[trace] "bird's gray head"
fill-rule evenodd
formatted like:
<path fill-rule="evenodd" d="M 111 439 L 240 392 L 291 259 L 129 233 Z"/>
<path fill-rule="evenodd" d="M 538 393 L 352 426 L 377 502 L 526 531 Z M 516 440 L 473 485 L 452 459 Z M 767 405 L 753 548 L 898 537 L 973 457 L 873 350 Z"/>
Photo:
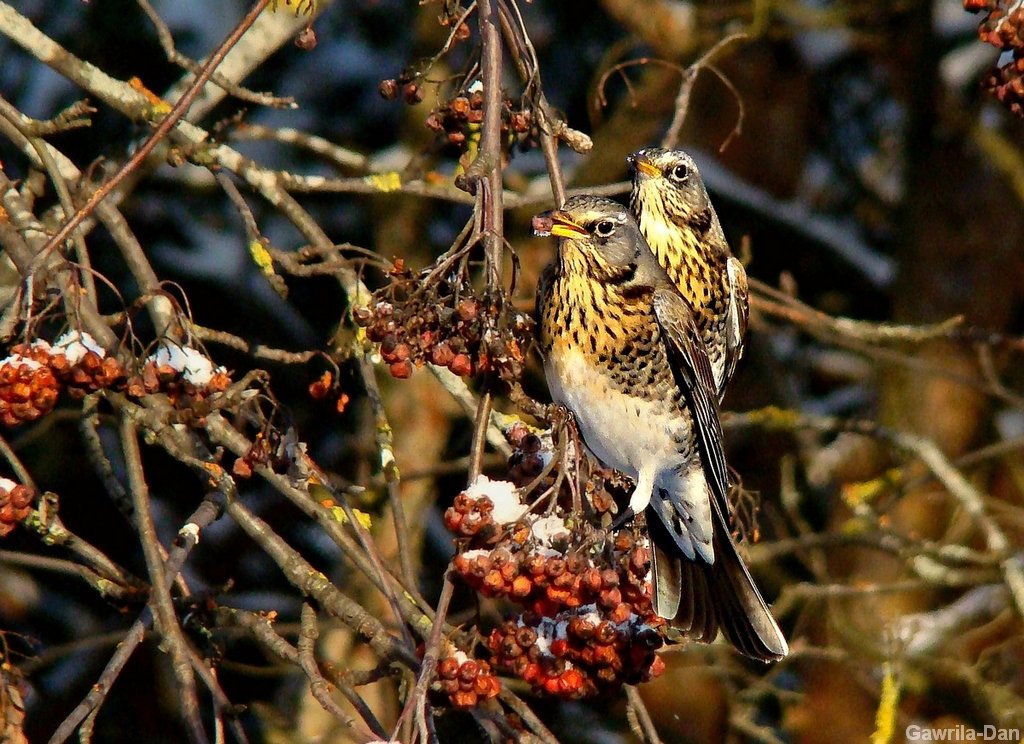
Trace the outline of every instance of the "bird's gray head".
<path fill-rule="evenodd" d="M 621 283 L 627 281 L 657 284 L 662 273 L 632 214 L 626 207 L 612 200 L 588 195 L 570 197 L 560 209 L 548 211 L 534 217 L 533 226 L 536 235 L 552 235 L 559 238 L 559 261 L 566 272 L 585 272 L 603 281 Z"/>
<path fill-rule="evenodd" d="M 627 158 L 632 171 L 632 182 L 631 205 L 639 216 L 647 213 L 656 214 L 680 226 L 700 230 L 701 223 L 706 223 L 709 228 L 713 215 L 709 197 L 694 160 L 686 153 L 680 150 L 668 150 L 660 148 L 649 148 L 636 152 Z"/>

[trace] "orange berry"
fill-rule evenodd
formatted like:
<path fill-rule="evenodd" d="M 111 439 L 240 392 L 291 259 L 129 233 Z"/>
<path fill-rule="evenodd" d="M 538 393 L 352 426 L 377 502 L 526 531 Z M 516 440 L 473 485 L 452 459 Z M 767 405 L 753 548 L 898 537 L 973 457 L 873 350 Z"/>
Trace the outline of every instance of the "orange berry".
<path fill-rule="evenodd" d="M 445 680 L 451 680 L 455 679 L 459 672 L 460 668 L 460 662 L 454 657 L 447 657 L 442 659 L 438 662 L 437 671 L 438 677 Z"/>
<path fill-rule="evenodd" d="M 665 669 L 665 664 L 661 656 L 656 655 L 651 663 L 649 670 L 649 673 L 652 678 L 657 677 L 664 673 Z"/>
<path fill-rule="evenodd" d="M 525 667 L 521 676 L 524 681 L 532 684 L 538 681 L 541 676 L 541 669 L 539 665 L 535 663 L 530 663 L 525 665 Z"/>
<path fill-rule="evenodd" d="M 476 706 L 478 699 L 478 695 L 472 691 L 460 690 L 451 694 L 450 698 L 453 705 L 458 708 L 467 709 Z"/>
<path fill-rule="evenodd" d="M 557 695 L 561 693 L 560 677 L 550 677 L 545 679 L 542 686 L 545 691 L 546 692 L 551 695 Z"/>
<path fill-rule="evenodd" d="M 504 588 L 505 582 L 498 570 L 492 570 L 487 572 L 483 579 L 483 586 L 484 590 L 493 594 L 498 593 Z"/>
<path fill-rule="evenodd" d="M 596 645 L 594 648 L 594 664 L 600 666 L 610 666 L 614 664 L 618 656 L 613 646 L 609 645 Z"/>
<path fill-rule="evenodd" d="M 533 591 L 533 584 L 527 576 L 519 575 L 512 582 L 511 593 L 513 597 L 522 598 L 527 596 Z"/>
<path fill-rule="evenodd" d="M 574 668 L 566 670 L 559 678 L 559 686 L 561 694 L 566 695 L 571 695 L 579 693 L 582 689 L 584 678 L 580 671 Z"/>
<path fill-rule="evenodd" d="M 473 365 L 472 361 L 468 355 L 461 353 L 455 355 L 449 365 L 449 369 L 455 374 L 459 376 L 469 376 L 473 374 Z"/>

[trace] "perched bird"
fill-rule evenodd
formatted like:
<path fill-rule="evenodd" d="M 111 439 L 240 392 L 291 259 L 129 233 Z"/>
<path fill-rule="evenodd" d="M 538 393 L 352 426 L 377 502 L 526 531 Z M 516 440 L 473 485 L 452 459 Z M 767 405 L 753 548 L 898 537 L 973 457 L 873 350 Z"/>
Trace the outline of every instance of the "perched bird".
<path fill-rule="evenodd" d="M 748 316 L 748 295 L 746 274 L 742 264 L 731 253 L 718 218 L 694 161 L 684 151 L 649 148 L 635 153 L 628 158 L 632 172 L 632 188 L 630 204 L 642 232 L 658 261 L 691 309 L 707 350 L 714 375 L 716 393 L 720 400 L 742 354 Z"/>
<path fill-rule="evenodd" d="M 696 640 L 711 642 L 719 629 L 744 654 L 765 661 L 783 658 L 788 645 L 737 552 L 728 527 L 727 477 L 714 373 L 693 312 L 660 266 L 629 211 L 614 201 L 587 195 L 567 199 L 563 208 L 534 217 L 535 232 L 559 237 L 557 257 L 542 275 L 537 301 L 545 373 L 554 400 L 572 409 L 587 447 L 604 463 L 633 477 L 637 483 L 624 516 L 644 513 L 652 544 L 653 607 L 658 614 Z"/>

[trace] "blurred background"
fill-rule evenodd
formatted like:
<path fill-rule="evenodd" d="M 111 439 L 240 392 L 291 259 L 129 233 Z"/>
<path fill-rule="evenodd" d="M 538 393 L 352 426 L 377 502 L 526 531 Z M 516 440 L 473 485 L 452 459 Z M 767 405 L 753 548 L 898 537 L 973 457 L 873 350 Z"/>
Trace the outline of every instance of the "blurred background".
<path fill-rule="evenodd" d="M 678 144 L 696 157 L 728 237 L 755 282 L 748 350 L 725 403 L 728 457 L 742 487 L 751 567 L 794 648 L 789 660 L 769 668 L 743 661 L 722 645 L 666 651 L 666 674 L 638 688 L 663 742 L 765 742 L 904 741 L 906 727 L 1024 727 L 1024 633 L 1012 583 L 1024 532 L 1024 344 L 1024 127 L 1014 75 L 1020 14 L 1002 4 L 952 0 L 703 2 L 606 0 L 585 4 L 536 1 L 519 5 L 549 103 L 594 144 L 587 152 L 558 149 L 565 186 L 626 196 L 626 155 L 660 142 L 670 124 L 686 67 L 734 34 L 695 75 Z M 316 41 L 263 54 L 244 86 L 294 98 L 297 109 L 276 109 L 228 96 L 194 121 L 265 168 L 350 182 L 388 172 L 432 190 L 311 189 L 294 194 L 331 240 L 375 252 L 360 274 L 371 290 L 388 282 L 381 266 L 398 259 L 417 272 L 446 252 L 472 215 L 472 199 L 449 186 L 468 148 L 427 122 L 462 90 L 478 49 L 476 29 L 428 66 L 452 30 L 437 19 L 462 15 L 458 2 L 322 2 L 308 19 Z M 345 296 L 332 278 L 281 273 L 270 281 L 250 255 L 243 217 L 206 168 L 164 163 L 133 183 L 119 206 L 154 269 L 200 326 L 284 351 L 336 350 L 351 331 Z M 24 564 L 17 556 L 53 554 L 35 535 L 20 529 L 0 540 L 0 617 L 10 712 L 15 688 L 24 702 L 27 740 L 43 740 L 90 689 L 135 613 L 104 599 L 76 576 Z M 396 380 L 379 374 L 422 593 L 434 602 L 452 546 L 440 516 L 464 486 L 473 436 L 471 417 L 424 371 Z M 371 410 L 354 361 L 338 355 L 337 380 L 352 400 L 340 415 L 309 396 L 308 388 L 330 365 L 314 356 L 302 365 L 269 361 L 206 337 L 211 358 L 234 373 L 265 369 L 279 413 L 338 484 L 367 486 L 360 509 L 386 512 Z M 119 563 L 144 573 L 141 551 L 79 440 L 77 407 L 67 402 L 42 421 L 4 434 L 41 487 L 59 494 L 64 523 Z M 82 60 L 166 97 L 184 73 L 164 54 L 153 23 L 134 0 L 17 0 L 9 5 Z M 307 680 L 240 633 L 202 634 L 230 701 L 247 706 L 246 727 L 255 741 L 348 741 L 309 694 Z M 272 562 L 229 519 L 207 529 L 183 573 L 199 596 L 230 594 L 232 606 L 277 613 L 277 631 L 295 634 L 301 598 Z M 172 676 L 157 643 L 146 641 L 121 673 L 95 723 L 95 741 L 182 741 Z M 538 274 L 553 255 L 553 241 L 530 237 L 530 216 L 553 205 L 544 156 L 528 131 L 507 148 L 505 236 L 518 259 L 513 303 L 530 313 Z M 33 58 L 15 42 L 9 17 L 0 17 L 0 96 L 26 115 L 45 120 L 86 95 L 76 83 Z M 93 124 L 46 138 L 96 184 L 112 174 L 151 130 L 91 96 Z M 242 488 L 247 502 L 318 569 L 384 614 L 322 529 L 255 480 Z M 568 702 L 533 697 L 522 693 L 547 726 L 564 741 L 635 741 L 623 699 Z M 200 60 L 216 46 L 250 7 L 243 3 L 151 0 L 181 53 Z M 145 452 L 158 534 L 168 543 L 203 493 L 183 465 L 159 451 Z M 93 268 L 123 295 L 105 294 L 106 313 L 138 298 L 138 288 L 110 235 L 98 228 L 87 238 Z M 261 233 L 277 251 L 295 251 L 307 243 L 279 209 L 242 188 Z M 344 667 L 371 666 L 348 632 L 323 630 L 324 655 Z M 0 136 L 0 164 L 10 180 L 29 179 L 31 163 L 10 138 Z M 288 129 L 322 138 L 338 148 L 329 156 L 262 132 Z M 549 401 L 535 351 L 531 350 L 521 383 L 531 398 Z M 437 731 L 442 741 L 489 740 L 455 716 Z M 394 687 L 365 696 L 382 721 L 397 716 Z M 513 66 L 506 64 L 504 93 L 525 109 L 529 101 Z M 381 81 L 417 81 L 419 95 L 381 96 Z M 488 449 L 483 470 L 497 478 L 508 472 L 505 457 Z M 1003 18 L 1003 50 L 978 38 Z M 460 586 L 452 607 L 469 614 L 478 600 Z M 495 407 L 514 415 L 520 408 L 499 394 Z M 56 201 L 44 188 L 39 214 Z M 386 556 L 393 537 L 375 533 Z M 18 276 L 4 278 L 7 303 Z"/>

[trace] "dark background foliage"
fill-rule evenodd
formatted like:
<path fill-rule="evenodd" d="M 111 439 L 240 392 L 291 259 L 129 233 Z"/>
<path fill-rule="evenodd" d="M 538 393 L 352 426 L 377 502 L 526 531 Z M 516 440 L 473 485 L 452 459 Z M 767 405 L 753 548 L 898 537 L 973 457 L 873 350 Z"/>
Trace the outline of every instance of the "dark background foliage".
<path fill-rule="evenodd" d="M 667 673 L 639 690 L 663 741 L 856 741 L 908 726 L 1024 725 L 1021 618 L 999 567 L 1019 550 L 1024 513 L 1021 342 L 1024 290 L 1024 139 L 1021 121 L 980 85 L 1001 53 L 977 39 L 979 21 L 955 0 L 872 2 L 599 2 L 592 5 L 536 1 L 520 7 L 537 55 L 545 95 L 570 126 L 593 137 L 590 152 L 558 151 L 568 189 L 599 187 L 624 199 L 627 153 L 660 142 L 674 114 L 681 70 L 729 34 L 742 32 L 695 79 L 679 143 L 698 159 L 732 246 L 756 281 L 749 349 L 726 402 L 729 463 L 760 507 L 750 561 L 794 647 L 792 659 L 770 669 L 744 663 L 724 648 L 691 646 L 666 654 Z M 426 98 L 414 106 L 378 94 L 380 81 L 421 70 L 446 40 L 442 3 L 324 2 L 311 22 L 318 43 L 309 51 L 287 42 L 242 82 L 250 89 L 295 98 L 297 109 L 274 109 L 228 97 L 195 122 L 269 170 L 355 180 L 367 174 L 399 172 L 403 183 L 447 183 L 448 191 L 321 189 L 295 196 L 332 241 L 368 249 L 384 260 L 358 266 L 370 289 L 386 285 L 385 265 L 399 258 L 416 272 L 447 251 L 472 214 L 473 200 L 450 186 L 460 153 L 424 125 L 429 114 L 449 102 L 479 47 L 476 29 L 418 80 Z M 352 357 L 348 301 L 334 276 L 301 276 L 282 267 L 270 282 L 250 256 L 242 215 L 206 168 L 150 162 L 119 207 L 164 286 L 198 326 L 287 352 L 324 351 L 303 361 L 263 358 L 205 336 L 211 357 L 238 378 L 265 369 L 277 427 L 294 431 L 337 488 L 368 486 L 351 504 L 371 514 L 385 559 L 397 556 L 375 427 L 358 360 Z M 261 547 L 225 516 L 208 527 L 182 570 L 195 597 L 176 606 L 186 637 L 218 667 L 218 679 L 253 741 L 349 740 L 309 695 L 307 678 L 237 628 L 217 626 L 214 605 L 277 613 L 276 630 L 295 641 L 303 598 Z M 24 697 L 27 739 L 43 741 L 90 690 L 140 606 L 102 597 L 78 576 L 26 562 L 24 556 L 74 558 L 20 528 L 0 544 L 0 624 L 5 642 L 4 684 Z M 384 365 L 378 374 L 391 423 L 420 589 L 433 604 L 452 548 L 440 516 L 465 483 L 474 435 L 472 421 L 426 371 L 391 380 Z M 66 527 L 137 576 L 148 575 L 138 537 L 111 499 L 79 434 L 80 403 L 65 400 L 48 417 L 4 434 L 41 489 L 59 494 Z M 76 198 L 112 175 L 152 132 L 42 64 L 0 28 L 0 96 L 28 116 L 45 119 L 87 95 L 96 107 L 89 126 L 46 137 L 88 177 Z M 10 4 L 72 53 L 121 81 L 134 77 L 162 96 L 184 73 L 164 56 L 152 23 L 133 0 L 25 0 Z M 117 679 L 95 723 L 96 741 L 179 741 L 187 737 L 167 656 L 155 634 L 147 638 Z M 320 526 L 256 478 L 239 485 L 246 504 L 314 566 L 388 623 L 390 610 Z M 504 236 L 518 259 L 514 306 L 529 312 L 539 271 L 552 256 L 552 242 L 530 237 L 530 216 L 553 203 L 542 152 L 531 142 L 512 148 L 503 183 L 522 204 L 506 210 Z M 206 494 L 190 467 L 157 447 L 143 447 L 156 532 L 166 546 Z M 520 693 L 564 741 L 619 741 L 631 737 L 625 699 L 560 703 Z M 211 52 L 249 8 L 245 3 L 153 2 L 181 52 L 198 60 Z M 98 227 L 87 237 L 103 313 L 118 313 L 141 294 L 112 234 Z M 309 243 L 284 212 L 242 185 L 251 213 L 270 247 L 292 253 Z M 943 466 L 959 468 L 1010 546 L 1000 554 L 925 451 L 934 445 Z M 331 141 L 353 156 L 346 166 L 282 142 L 246 140 L 246 125 L 293 129 Z M 322 656 L 342 668 L 368 669 L 375 661 L 348 631 L 324 619 Z M 333 365 L 338 381 L 352 400 L 341 415 L 309 395 L 309 385 Z M 387 679 L 360 692 L 388 728 L 400 712 L 396 683 Z M 31 160 L 0 136 L 0 165 L 11 182 L 30 177 Z M 437 731 L 445 742 L 480 736 L 467 716 L 441 715 Z M 117 478 L 126 478 L 116 423 L 108 412 L 100 431 Z M 74 322 L 54 313 L 4 342 L 54 336 Z M 535 352 L 522 379 L 527 394 L 548 400 Z M 468 623 L 480 600 L 459 586 L 452 616 Z M 488 450 L 483 470 L 498 478 L 507 472 L 504 457 Z M 518 102 L 524 90 L 508 64 L 504 92 Z M 147 344 L 155 332 L 137 307 L 135 332 Z M 34 205 L 40 216 L 57 203 L 47 187 Z M 894 707 L 879 703 L 884 686 L 901 688 Z M 925 328 L 955 315 L 964 322 L 937 333 Z M 497 388 L 499 410 L 521 410 Z M 622 66 L 641 57 L 672 62 Z"/>

